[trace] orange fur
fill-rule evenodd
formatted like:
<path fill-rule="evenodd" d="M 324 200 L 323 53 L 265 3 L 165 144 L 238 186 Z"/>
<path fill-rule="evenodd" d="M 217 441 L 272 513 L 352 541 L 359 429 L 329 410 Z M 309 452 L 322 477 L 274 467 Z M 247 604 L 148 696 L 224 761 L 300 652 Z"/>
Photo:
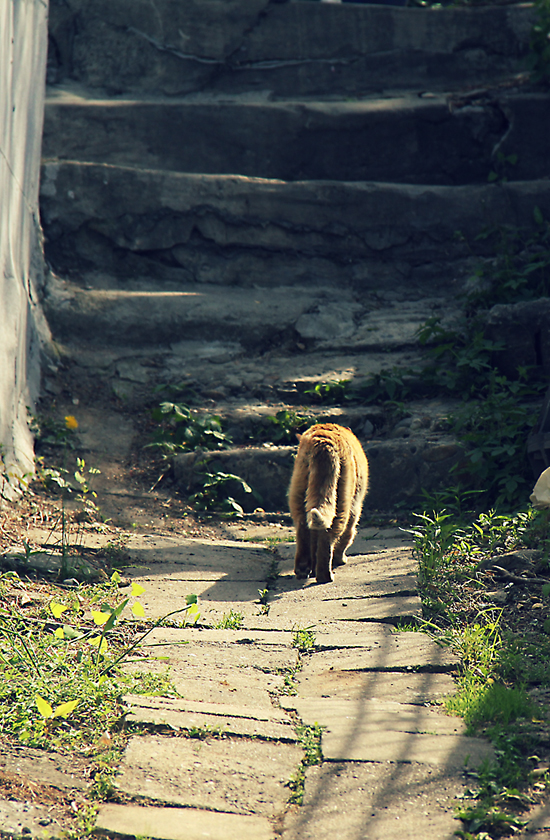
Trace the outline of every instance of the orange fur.
<path fill-rule="evenodd" d="M 301 436 L 289 490 L 289 505 L 296 531 L 295 575 L 302 578 L 314 575 L 319 583 L 333 581 L 332 568 L 345 563 L 345 551 L 353 541 L 368 485 L 368 462 L 359 441 L 350 430 L 336 424 L 328 423 L 314 425 Z"/>

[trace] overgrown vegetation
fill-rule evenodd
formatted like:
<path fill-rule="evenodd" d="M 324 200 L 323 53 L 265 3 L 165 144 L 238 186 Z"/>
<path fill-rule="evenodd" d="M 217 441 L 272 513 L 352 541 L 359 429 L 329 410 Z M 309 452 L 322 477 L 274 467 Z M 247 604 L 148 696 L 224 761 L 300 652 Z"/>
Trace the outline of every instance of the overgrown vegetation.
<path fill-rule="evenodd" d="M 456 511 L 437 510 L 417 515 L 418 523 L 412 530 L 419 567 L 419 581 L 424 613 L 424 626 L 440 644 L 451 648 L 458 655 L 457 691 L 445 701 L 447 710 L 464 718 L 471 733 L 486 735 L 495 747 L 495 761 L 485 762 L 473 777 L 478 782 L 471 796 L 472 804 L 465 804 L 456 814 L 466 825 L 459 835 L 469 840 L 499 836 L 513 832 L 525 824 L 522 815 L 547 788 L 549 780 L 545 754 L 549 723 L 546 712 L 533 697 L 533 689 L 550 688 L 550 622 L 547 618 L 550 590 L 548 579 L 550 549 L 550 528 L 547 513 L 528 509 L 509 516 L 491 510 L 471 519 Z M 504 568 L 507 558 L 517 557 L 518 569 L 512 572 Z M 526 549 L 537 549 L 533 559 L 527 560 L 520 552 Z"/>
<path fill-rule="evenodd" d="M 33 598 L 28 597 L 29 585 L 12 572 L 0 576 L 0 725 L 4 734 L 12 736 L 27 746 L 93 755 L 96 750 L 103 751 L 105 739 L 116 738 L 115 729 L 122 712 L 122 694 L 129 693 L 176 695 L 167 678 L 139 670 L 129 673 L 123 669 L 123 664 L 145 662 L 141 646 L 147 635 L 168 617 L 152 622 L 145 630 L 122 618 L 127 607 L 135 621 L 144 619 L 144 610 L 138 598 L 145 591 L 138 583 L 132 584 L 131 595 L 121 599 L 119 595 L 120 576 L 115 572 L 106 584 L 91 586 L 83 585 L 74 590 L 61 589 L 53 599 L 46 584 L 33 585 Z M 185 613 L 187 623 L 193 623 L 199 617 L 195 596 L 189 596 L 185 607 L 169 615 Z"/>
<path fill-rule="evenodd" d="M 222 429 L 222 422 L 220 417 L 216 415 L 210 415 L 202 416 L 183 403 L 163 402 L 152 411 L 152 420 L 157 424 L 153 434 L 153 441 L 147 445 L 151 448 L 159 450 L 164 458 L 169 459 L 179 452 L 190 452 L 200 449 L 211 451 L 226 448 L 232 443 L 231 439 Z"/>
<path fill-rule="evenodd" d="M 403 411 L 405 402 L 412 399 L 445 397 L 460 401 L 457 410 L 447 417 L 447 428 L 462 444 L 466 455 L 455 469 L 455 479 L 460 491 L 479 490 L 478 510 L 494 506 L 501 509 L 513 509 L 521 502 L 532 479 L 525 454 L 525 441 L 537 418 L 536 406 L 547 384 L 539 370 L 518 366 L 514 376 L 507 376 L 497 368 L 497 357 L 504 345 L 486 336 L 481 314 L 495 303 L 515 303 L 547 295 L 550 291 L 550 225 L 537 206 L 533 212 L 534 227 L 525 230 L 505 228 L 486 230 L 478 236 L 495 255 L 482 261 L 467 283 L 463 301 L 463 316 L 452 324 L 444 324 L 440 318 L 432 317 L 419 328 L 417 337 L 424 350 L 424 360 L 421 366 L 386 369 L 369 377 L 360 387 L 348 380 L 320 383 L 306 393 L 317 401 L 336 402 L 348 401 L 383 404 L 391 413 Z"/>

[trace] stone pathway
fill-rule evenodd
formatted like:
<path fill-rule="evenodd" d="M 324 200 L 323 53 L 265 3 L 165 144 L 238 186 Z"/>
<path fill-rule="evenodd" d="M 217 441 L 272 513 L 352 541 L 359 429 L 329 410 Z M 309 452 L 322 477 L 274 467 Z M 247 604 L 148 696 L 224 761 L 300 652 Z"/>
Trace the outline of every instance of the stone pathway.
<path fill-rule="evenodd" d="M 100 809 L 96 829 L 112 836 L 145 836 L 160 840 L 254 838 L 300 840 L 338 836 L 344 840 L 434 837 L 450 838 L 459 826 L 453 814 L 468 781 L 464 772 L 492 754 L 489 744 L 465 735 L 462 721 L 443 714 L 437 702 L 454 688 L 451 673 L 456 664 L 454 655 L 417 632 L 396 629 L 395 622 L 419 616 L 422 608 L 415 588 L 415 564 L 406 534 L 396 529 L 362 530 L 347 565 L 339 570 L 332 585 L 299 582 L 292 574 L 293 544 L 282 542 L 274 552 L 256 543 L 134 536 L 129 547 L 136 563 L 129 574 L 147 590 L 140 598 L 148 617 L 158 617 L 183 605 L 188 594 L 197 593 L 201 614 L 197 627 L 158 628 L 147 638 L 145 650 L 153 657 L 146 667 L 156 673 L 168 668 L 181 698 L 127 696 L 126 724 L 133 730 L 116 779 L 116 788 L 132 804 L 107 804 Z M 321 727 L 322 764 L 305 767 L 305 751 L 297 734 L 300 726 Z M 295 645 L 297 630 L 311 629 L 315 642 L 312 652 L 300 653 Z M 231 613 L 243 616 L 241 629 L 211 629 Z M 290 804 L 293 787 L 304 773 L 303 805 Z M 278 537 L 288 537 L 290 528 L 278 528 Z"/>

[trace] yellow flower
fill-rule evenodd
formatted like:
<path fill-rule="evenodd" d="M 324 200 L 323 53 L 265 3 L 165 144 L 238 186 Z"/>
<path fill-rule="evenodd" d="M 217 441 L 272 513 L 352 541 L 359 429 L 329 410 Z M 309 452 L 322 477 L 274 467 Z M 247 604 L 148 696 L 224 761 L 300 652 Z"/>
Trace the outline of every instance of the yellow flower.
<path fill-rule="evenodd" d="M 78 428 L 78 422 L 74 416 L 70 415 L 65 417 L 65 422 L 66 428 L 70 430 L 74 430 Z"/>

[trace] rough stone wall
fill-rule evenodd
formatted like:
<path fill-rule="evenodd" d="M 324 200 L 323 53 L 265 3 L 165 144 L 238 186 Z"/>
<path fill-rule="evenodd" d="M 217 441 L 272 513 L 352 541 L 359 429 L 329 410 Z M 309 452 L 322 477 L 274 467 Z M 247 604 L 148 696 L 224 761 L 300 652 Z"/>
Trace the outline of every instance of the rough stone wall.
<path fill-rule="evenodd" d="M 33 471 L 33 443 L 27 421 L 27 406 L 31 406 L 39 388 L 41 346 L 48 333 L 38 300 L 43 279 L 43 261 L 38 210 L 38 197 L 47 41 L 47 0 L 0 0 L 0 323 L 0 441 L 3 462 L 0 466 L 0 497 L 12 498 L 20 486 L 20 477 Z"/>

